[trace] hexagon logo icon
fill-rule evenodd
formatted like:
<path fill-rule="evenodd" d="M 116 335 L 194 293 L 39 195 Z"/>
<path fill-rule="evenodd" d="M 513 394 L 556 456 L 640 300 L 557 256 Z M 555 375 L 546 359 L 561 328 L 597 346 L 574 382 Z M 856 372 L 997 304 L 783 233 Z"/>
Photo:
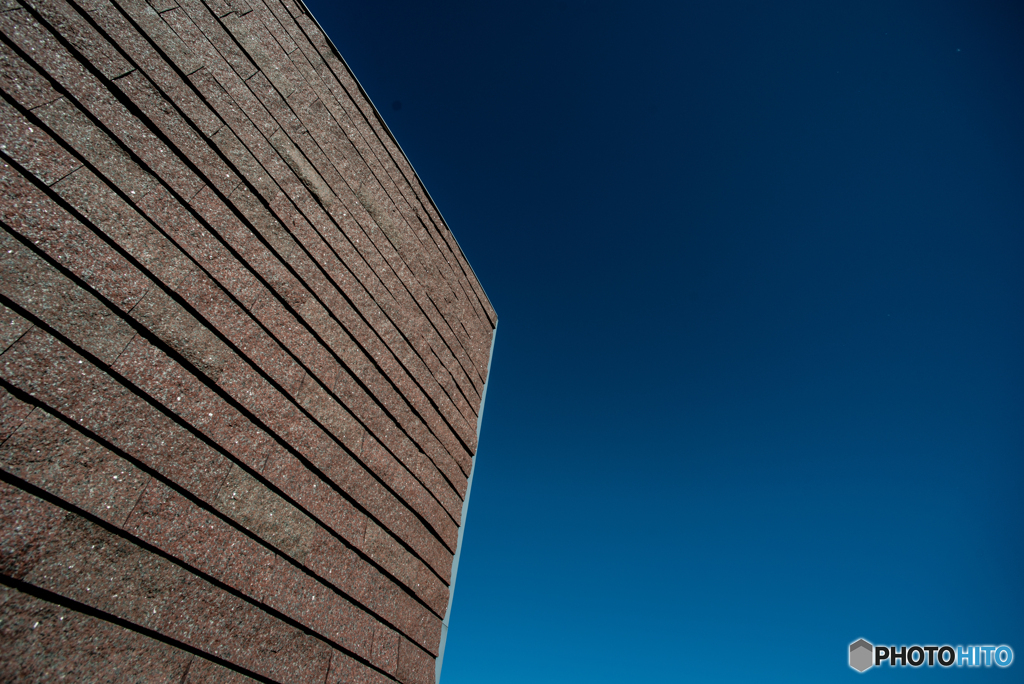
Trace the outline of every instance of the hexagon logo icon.
<path fill-rule="evenodd" d="M 859 672 L 863 672 L 873 666 L 873 645 L 862 638 L 849 645 L 849 666 Z"/>

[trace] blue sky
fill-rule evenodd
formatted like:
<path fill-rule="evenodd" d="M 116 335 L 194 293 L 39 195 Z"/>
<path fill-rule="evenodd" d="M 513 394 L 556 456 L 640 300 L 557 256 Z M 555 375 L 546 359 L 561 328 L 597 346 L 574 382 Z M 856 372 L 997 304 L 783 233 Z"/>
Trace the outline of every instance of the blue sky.
<path fill-rule="evenodd" d="M 435 198 L 500 314 L 500 322 L 442 682 L 823 682 L 863 678 L 1019 681 L 1024 661 L 1024 46 L 1021 5 L 985 2 L 713 3 L 330 3 L 316 0 L 309 5 L 362 82 Z M 861 636 L 877 644 L 1009 644 L 1020 660 L 1006 670 L 873 670 L 859 676 L 846 665 L 847 645 Z"/>

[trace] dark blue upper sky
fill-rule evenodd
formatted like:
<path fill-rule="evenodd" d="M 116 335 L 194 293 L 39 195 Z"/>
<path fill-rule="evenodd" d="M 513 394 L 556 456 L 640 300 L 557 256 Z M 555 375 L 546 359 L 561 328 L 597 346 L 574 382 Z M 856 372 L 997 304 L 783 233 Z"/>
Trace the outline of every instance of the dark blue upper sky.
<path fill-rule="evenodd" d="M 1024 18 L 1021 4 L 980 2 L 711 3 L 334 3 L 312 0 L 309 5 L 359 77 L 439 205 L 498 311 L 500 322 L 442 682 L 817 682 L 870 678 L 1021 681 L 1024 664 Z M 860 636 L 879 644 L 1010 644 L 1019 659 L 1008 670 L 851 671 L 846 646 Z"/>

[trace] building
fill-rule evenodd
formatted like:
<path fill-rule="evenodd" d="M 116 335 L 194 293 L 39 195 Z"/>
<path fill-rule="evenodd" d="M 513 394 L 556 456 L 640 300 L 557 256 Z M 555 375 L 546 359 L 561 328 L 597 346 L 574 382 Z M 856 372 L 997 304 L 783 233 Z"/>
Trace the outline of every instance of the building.
<path fill-rule="evenodd" d="M 302 0 L 4 0 L 0 4 L 0 665 L 2 681 L 279 682 L 433 682 L 440 666 L 497 317 L 480 284 L 432 200 L 379 115 Z"/>

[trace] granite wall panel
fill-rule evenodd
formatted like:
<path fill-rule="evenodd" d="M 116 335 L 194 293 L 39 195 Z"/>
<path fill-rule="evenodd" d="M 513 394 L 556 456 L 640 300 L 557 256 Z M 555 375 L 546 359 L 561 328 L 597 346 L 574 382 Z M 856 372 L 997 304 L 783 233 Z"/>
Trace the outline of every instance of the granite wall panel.
<path fill-rule="evenodd" d="M 433 682 L 441 639 L 497 315 L 430 196 L 347 66 L 306 8 L 294 0 L 9 0 L 0 7 L 0 677 L 9 682 L 56 679 L 164 682 Z"/>

